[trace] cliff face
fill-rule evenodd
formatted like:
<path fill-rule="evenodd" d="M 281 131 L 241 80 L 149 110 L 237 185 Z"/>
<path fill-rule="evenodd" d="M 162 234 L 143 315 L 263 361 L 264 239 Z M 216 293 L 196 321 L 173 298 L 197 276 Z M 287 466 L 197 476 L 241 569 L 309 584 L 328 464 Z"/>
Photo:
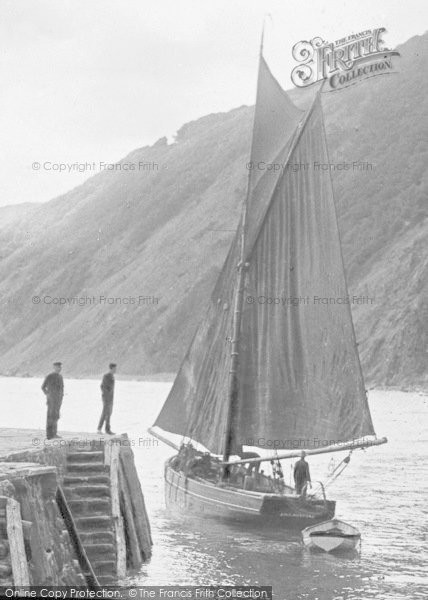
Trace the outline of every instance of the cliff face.
<path fill-rule="evenodd" d="M 226 113 L 210 115 L 182 127 L 172 145 L 163 139 L 151 147 L 139 148 L 123 159 L 121 169 L 105 170 L 72 191 L 45 204 L 0 209 L 0 372 L 13 374 L 45 372 L 55 358 L 63 361 L 66 375 L 99 375 L 111 359 L 120 363 L 120 373 L 136 375 L 175 371 L 184 355 L 227 252 L 236 226 L 245 187 L 252 109 L 244 106 Z M 350 293 L 371 298 L 370 302 L 352 306 L 366 381 L 372 385 L 426 385 L 428 301 L 427 276 L 428 117 L 426 72 L 428 59 L 428 35 L 413 38 L 401 47 L 397 74 L 379 77 L 323 98 L 331 163 L 369 163 L 365 166 L 332 171 Z M 300 91 L 291 92 L 296 103 Z"/>

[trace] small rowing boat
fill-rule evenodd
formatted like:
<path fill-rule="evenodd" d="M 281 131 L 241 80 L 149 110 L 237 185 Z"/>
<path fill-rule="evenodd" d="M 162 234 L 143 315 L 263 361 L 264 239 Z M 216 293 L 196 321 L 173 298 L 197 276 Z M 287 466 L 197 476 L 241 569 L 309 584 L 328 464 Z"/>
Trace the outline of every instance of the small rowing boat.
<path fill-rule="evenodd" d="M 302 531 L 303 543 L 310 549 L 318 549 L 328 552 L 347 551 L 355 549 L 361 538 L 360 532 L 353 526 L 337 519 L 333 519 L 306 528 Z"/>

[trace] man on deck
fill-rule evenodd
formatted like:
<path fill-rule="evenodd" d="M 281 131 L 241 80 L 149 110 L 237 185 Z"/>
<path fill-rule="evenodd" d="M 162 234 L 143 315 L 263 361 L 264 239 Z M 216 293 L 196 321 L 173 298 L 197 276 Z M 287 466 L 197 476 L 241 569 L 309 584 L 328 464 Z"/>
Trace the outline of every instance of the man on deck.
<path fill-rule="evenodd" d="M 102 433 L 102 428 L 105 422 L 105 432 L 110 435 L 114 435 L 114 432 L 111 431 L 110 422 L 113 407 L 114 389 L 115 381 L 114 374 L 115 374 L 117 365 L 114 363 L 110 363 L 109 368 L 109 372 L 104 375 L 102 381 L 101 385 L 103 408 L 97 431 L 98 434 Z"/>
<path fill-rule="evenodd" d="M 47 412 L 46 435 L 47 439 L 60 438 L 57 434 L 57 424 L 60 417 L 60 410 L 62 403 L 64 392 L 64 387 L 63 378 L 61 374 L 62 365 L 61 361 L 53 363 L 54 371 L 47 376 L 44 381 L 41 388 L 46 396 L 47 402 Z"/>
<path fill-rule="evenodd" d="M 301 459 L 295 464 L 294 469 L 294 475 L 295 487 L 297 494 L 301 495 L 302 497 L 306 497 L 307 485 L 311 486 L 311 481 L 308 463 L 305 460 L 306 453 L 303 450 L 301 453 Z"/>

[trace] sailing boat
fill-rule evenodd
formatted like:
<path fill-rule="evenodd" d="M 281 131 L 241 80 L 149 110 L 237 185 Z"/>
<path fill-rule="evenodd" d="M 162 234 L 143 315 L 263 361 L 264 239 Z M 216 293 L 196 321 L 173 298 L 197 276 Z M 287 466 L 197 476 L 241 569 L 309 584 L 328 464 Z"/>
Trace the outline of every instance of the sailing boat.
<path fill-rule="evenodd" d="M 314 166 L 329 162 L 323 118 L 320 88 L 306 113 L 297 108 L 273 76 L 263 56 L 261 44 L 247 190 L 238 230 L 208 303 L 207 311 L 192 341 L 165 404 L 150 432 L 180 452 L 165 464 L 165 495 L 167 506 L 190 515 L 199 514 L 271 525 L 304 527 L 333 518 L 336 503 L 326 498 L 323 486 L 318 494 L 299 494 L 284 482 L 280 460 L 300 455 L 302 449 L 307 455 L 361 448 L 387 442 L 376 438 L 368 405 L 349 303 L 331 300 L 348 298 L 330 173 Z M 280 445 L 290 450 L 263 457 L 253 450 Z M 272 474 L 267 476 L 260 467 L 265 460 L 272 462 Z M 182 440 L 181 446 L 175 441 L 177 434 Z"/>

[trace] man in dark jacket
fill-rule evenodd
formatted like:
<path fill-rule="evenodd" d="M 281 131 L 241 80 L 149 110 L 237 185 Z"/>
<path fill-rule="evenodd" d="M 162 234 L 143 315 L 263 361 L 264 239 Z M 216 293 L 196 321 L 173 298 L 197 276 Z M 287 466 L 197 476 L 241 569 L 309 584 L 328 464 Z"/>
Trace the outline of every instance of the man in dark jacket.
<path fill-rule="evenodd" d="M 301 459 L 295 464 L 294 469 L 294 475 L 295 487 L 297 494 L 301 495 L 302 497 L 306 497 L 307 485 L 311 486 L 311 481 L 308 463 L 305 460 L 306 453 L 303 450 L 301 453 Z"/>
<path fill-rule="evenodd" d="M 57 424 L 60 417 L 60 409 L 62 404 L 64 392 L 64 387 L 63 378 L 61 374 L 62 364 L 58 362 L 53 363 L 54 371 L 47 376 L 44 381 L 41 390 L 45 393 L 47 401 L 47 412 L 46 435 L 47 439 L 60 438 L 57 434 Z"/>
<path fill-rule="evenodd" d="M 110 427 L 110 420 L 113 407 L 114 389 L 115 381 L 114 374 L 115 374 L 117 365 L 113 363 L 110 363 L 109 368 L 109 372 L 104 375 L 101 384 L 103 409 L 99 423 L 97 433 L 102 433 L 102 428 L 105 422 L 105 431 L 107 434 L 114 435 Z"/>

